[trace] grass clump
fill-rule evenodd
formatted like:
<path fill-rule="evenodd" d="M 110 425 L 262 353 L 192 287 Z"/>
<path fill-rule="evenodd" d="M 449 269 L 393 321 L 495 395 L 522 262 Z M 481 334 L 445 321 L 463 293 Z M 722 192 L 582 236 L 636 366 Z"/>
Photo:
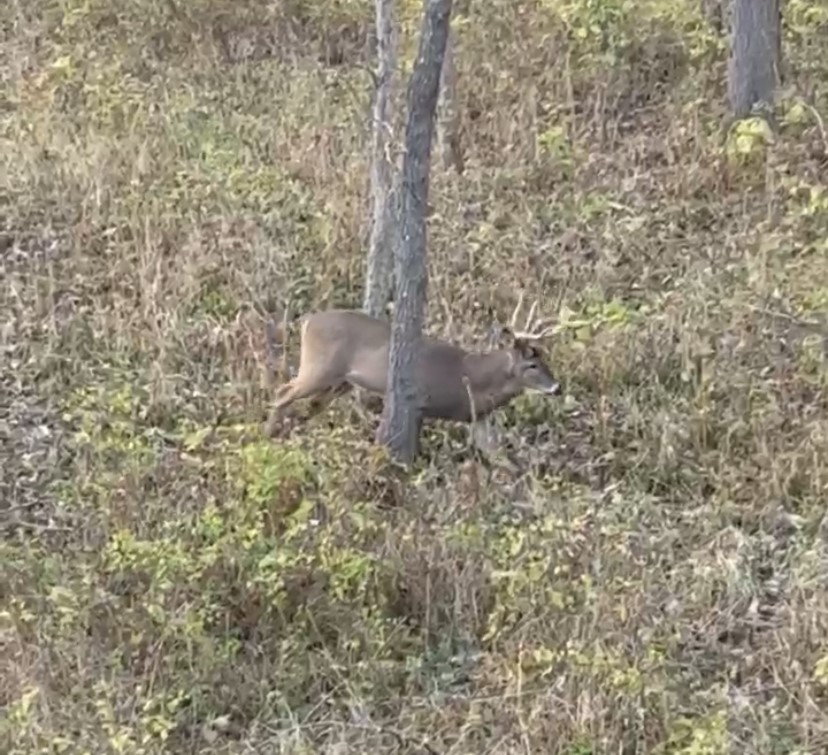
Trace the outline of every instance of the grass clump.
<path fill-rule="evenodd" d="M 282 441 L 264 440 L 258 428 L 266 412 L 264 313 L 359 303 L 365 241 L 371 8 L 352 2 L 33 2 L 0 7 L 0 312 L 0 451 L 3 751 L 14 752 L 508 752 L 817 753 L 828 748 L 826 629 L 828 578 L 824 509 L 828 478 L 825 324 L 828 276 L 824 114 L 828 111 L 824 12 L 794 0 L 785 9 L 786 88 L 780 93 L 778 134 L 747 122 L 723 137 L 725 45 L 689 0 L 493 2 L 460 10 L 455 35 L 466 170 L 461 178 L 434 164 L 429 243 L 431 331 L 474 346 L 485 340 L 491 310 L 507 315 L 521 286 L 565 326 L 547 350 L 567 396 L 557 404 L 525 396 L 497 415 L 501 441 L 529 470 L 523 477 L 481 464 L 467 452 L 465 431 L 430 428 L 417 469 L 404 478 L 369 441 L 372 429 L 350 401 L 340 401 Z M 400 6 L 402 58 L 410 66 L 419 4 Z"/>

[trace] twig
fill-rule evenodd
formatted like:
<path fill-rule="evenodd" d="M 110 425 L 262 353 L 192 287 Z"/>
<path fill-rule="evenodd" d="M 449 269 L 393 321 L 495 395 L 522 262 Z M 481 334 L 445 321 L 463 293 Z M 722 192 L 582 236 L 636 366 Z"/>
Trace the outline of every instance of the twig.
<path fill-rule="evenodd" d="M 35 500 L 27 502 L 9 505 L 9 506 L 3 509 L 3 515 L 7 515 L 19 511 L 31 508 L 38 506 L 44 505 L 42 501 Z"/>
<path fill-rule="evenodd" d="M 555 317 L 560 317 L 560 311 L 573 276 L 574 271 L 572 266 L 569 266 L 568 270 L 568 274 L 563 286 L 562 286 L 554 309 Z"/>
<path fill-rule="evenodd" d="M 477 448 L 477 444 L 474 440 L 474 427 L 476 426 L 477 422 L 476 408 L 470 382 L 469 376 L 463 376 L 462 380 L 468 397 L 471 417 L 470 434 L 470 443 L 472 447 Z"/>
<path fill-rule="evenodd" d="M 286 298 L 285 307 L 283 317 L 283 331 L 282 336 L 283 340 L 282 349 L 282 379 L 284 380 L 289 378 L 288 372 L 287 355 L 288 327 L 290 304 L 290 298 Z"/>
<path fill-rule="evenodd" d="M 426 742 L 422 741 L 418 744 L 408 738 L 400 732 L 389 727 L 380 725 L 369 726 L 356 724 L 351 725 L 359 728 L 372 729 L 379 733 L 389 734 L 397 739 L 398 743 L 403 747 L 418 746 L 430 754 L 428 755 L 439 755 L 439 753 Z"/>
<path fill-rule="evenodd" d="M 266 387 L 271 390 L 275 385 L 277 374 L 276 356 L 277 338 L 276 328 L 272 317 L 267 314 L 265 324 L 265 337 L 266 341 L 265 362 L 266 366 L 265 379 Z"/>
<path fill-rule="evenodd" d="M 45 524 L 21 520 L 14 520 L 16 521 L 0 522 L 0 529 L 5 530 L 12 530 L 18 527 L 36 531 L 40 534 L 46 532 L 73 532 L 78 528 L 51 524 Z"/>
<path fill-rule="evenodd" d="M 800 98 L 800 102 L 811 112 L 817 122 L 826 156 L 828 154 L 828 135 L 823 119 L 817 109 L 803 98 Z"/>
<path fill-rule="evenodd" d="M 788 321 L 796 324 L 802 327 L 809 328 L 826 335 L 826 326 L 825 322 L 810 320 L 806 320 L 784 312 L 774 311 L 754 305 L 747 305 L 748 309 L 757 313 L 767 316 Z"/>

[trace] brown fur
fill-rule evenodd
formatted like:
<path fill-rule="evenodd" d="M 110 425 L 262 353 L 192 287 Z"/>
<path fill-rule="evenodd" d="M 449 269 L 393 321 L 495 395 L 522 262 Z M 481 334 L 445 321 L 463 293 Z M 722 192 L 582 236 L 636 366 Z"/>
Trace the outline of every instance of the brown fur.
<path fill-rule="evenodd" d="M 481 419 L 525 390 L 536 390 L 553 396 L 560 390 L 538 350 L 528 341 L 514 338 L 507 332 L 511 342 L 502 348 L 484 353 L 471 352 L 447 342 L 425 337 L 419 342 L 415 368 L 422 418 L 468 422 Z M 391 330 L 387 322 L 354 310 L 330 310 L 305 316 L 301 326 L 300 366 L 297 376 L 277 390 L 275 402 L 266 426 L 266 433 L 273 435 L 287 408 L 297 400 L 313 396 L 324 399 L 316 412 L 337 395 L 355 386 L 377 395 L 385 395 L 388 370 Z"/>

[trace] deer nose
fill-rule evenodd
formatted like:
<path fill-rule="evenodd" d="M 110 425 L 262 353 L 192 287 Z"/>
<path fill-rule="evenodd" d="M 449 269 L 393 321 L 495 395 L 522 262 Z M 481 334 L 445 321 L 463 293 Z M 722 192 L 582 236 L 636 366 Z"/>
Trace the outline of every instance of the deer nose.
<path fill-rule="evenodd" d="M 556 396 L 561 394 L 562 390 L 560 383 L 556 382 L 553 382 L 548 389 L 548 394 Z"/>

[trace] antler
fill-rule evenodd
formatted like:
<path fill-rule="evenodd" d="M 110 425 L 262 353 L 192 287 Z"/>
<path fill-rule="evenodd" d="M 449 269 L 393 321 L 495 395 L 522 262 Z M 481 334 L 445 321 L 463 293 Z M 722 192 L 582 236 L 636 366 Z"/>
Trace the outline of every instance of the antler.
<path fill-rule="evenodd" d="M 544 324 L 542 320 L 535 320 L 535 315 L 538 305 L 538 301 L 533 302 L 528 314 L 523 330 L 517 330 L 516 327 L 518 315 L 522 307 L 525 293 L 521 292 L 519 296 L 517 304 L 513 312 L 510 320 L 509 327 L 513 335 L 516 340 L 539 340 L 553 332 L 557 325 L 553 322 L 549 322 Z"/>

